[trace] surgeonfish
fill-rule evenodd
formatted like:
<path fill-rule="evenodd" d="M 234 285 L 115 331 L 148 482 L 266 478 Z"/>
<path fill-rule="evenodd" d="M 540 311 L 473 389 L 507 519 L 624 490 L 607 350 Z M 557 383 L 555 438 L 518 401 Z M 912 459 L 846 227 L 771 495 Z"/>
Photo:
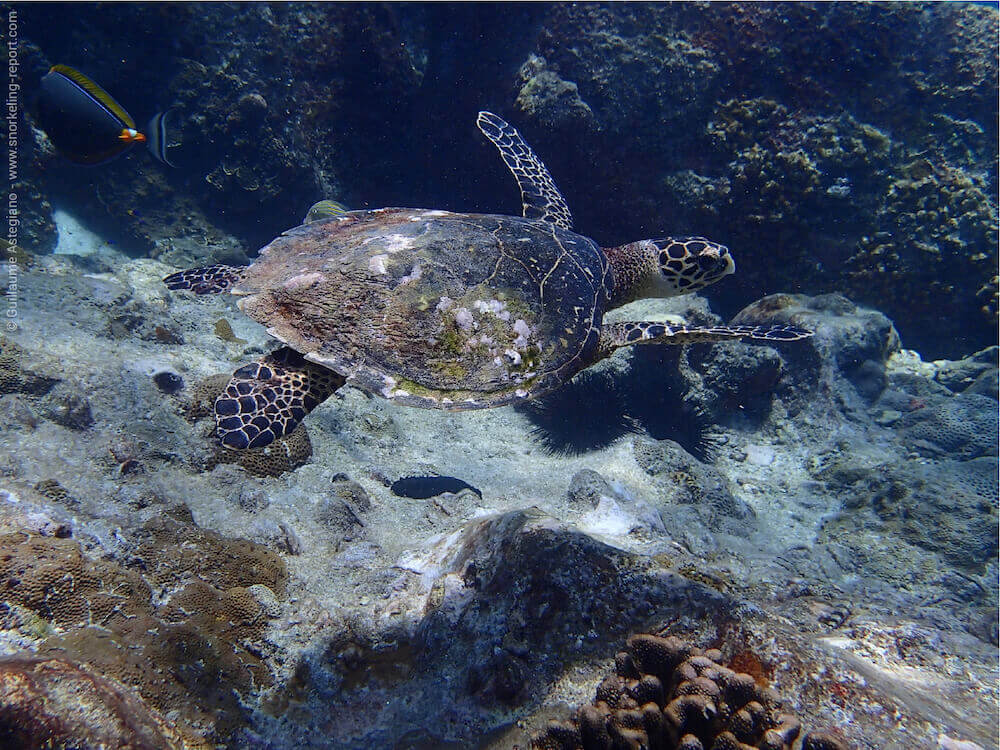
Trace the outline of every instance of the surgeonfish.
<path fill-rule="evenodd" d="M 342 216 L 350 210 L 345 205 L 333 200 L 321 200 L 313 205 L 308 211 L 303 220 L 303 224 L 310 223 L 330 218 Z"/>
<path fill-rule="evenodd" d="M 38 122 L 57 150 L 69 160 L 83 164 L 97 164 L 113 159 L 138 143 L 146 143 L 154 157 L 167 164 L 165 152 L 165 130 L 162 115 L 154 116 L 149 125 L 155 125 L 157 136 L 151 140 L 138 130 L 132 117 L 110 94 L 82 73 L 66 65 L 54 65 L 41 80 L 37 101 Z"/>

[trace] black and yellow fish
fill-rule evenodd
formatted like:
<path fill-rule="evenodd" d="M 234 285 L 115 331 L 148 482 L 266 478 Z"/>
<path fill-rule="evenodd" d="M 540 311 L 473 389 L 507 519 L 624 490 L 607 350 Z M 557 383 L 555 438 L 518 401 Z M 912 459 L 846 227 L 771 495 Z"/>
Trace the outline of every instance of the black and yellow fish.
<path fill-rule="evenodd" d="M 350 209 L 338 201 L 326 199 L 328 200 L 322 200 L 312 205 L 303 220 L 303 223 L 310 223 L 326 219 L 345 215 Z"/>
<path fill-rule="evenodd" d="M 36 106 L 39 124 L 59 152 L 72 161 L 83 164 L 98 164 L 114 158 L 139 143 L 146 143 L 152 155 L 160 161 L 169 165 L 166 154 L 165 114 L 159 113 L 150 120 L 150 137 L 138 130 L 134 121 L 127 111 L 101 87 L 79 71 L 64 65 L 54 65 L 41 80 Z"/>

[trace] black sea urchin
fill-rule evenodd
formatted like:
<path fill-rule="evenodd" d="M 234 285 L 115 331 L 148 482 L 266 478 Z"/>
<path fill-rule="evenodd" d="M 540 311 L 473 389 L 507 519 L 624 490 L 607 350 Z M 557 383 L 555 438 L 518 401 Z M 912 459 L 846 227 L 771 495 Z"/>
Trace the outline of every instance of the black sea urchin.
<path fill-rule="evenodd" d="M 678 397 L 668 390 L 664 390 L 652 397 L 647 394 L 639 403 L 633 402 L 632 415 L 651 437 L 657 440 L 669 439 L 675 441 L 686 451 L 700 461 L 710 464 L 720 444 L 720 435 L 713 430 L 713 422 L 704 409 L 687 397 Z"/>
<path fill-rule="evenodd" d="M 547 452 L 565 455 L 578 455 L 603 448 L 629 432 L 637 430 L 634 421 L 626 414 L 624 398 L 610 374 L 585 371 L 553 393 L 517 408 L 535 424 L 530 433 Z"/>
<path fill-rule="evenodd" d="M 679 372 L 680 347 L 652 346 L 640 347 L 633 353 L 625 380 L 627 384 L 625 412 L 632 418 L 655 440 L 671 439 L 700 461 L 710 463 L 720 442 L 720 437 L 709 414 L 692 398 L 690 385 Z"/>

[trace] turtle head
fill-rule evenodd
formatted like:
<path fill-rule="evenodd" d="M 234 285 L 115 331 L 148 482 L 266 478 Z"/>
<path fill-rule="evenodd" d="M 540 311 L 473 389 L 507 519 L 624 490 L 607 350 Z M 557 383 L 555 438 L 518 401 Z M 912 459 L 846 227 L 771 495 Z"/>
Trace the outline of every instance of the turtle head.
<path fill-rule="evenodd" d="M 702 237 L 667 237 L 669 238 L 641 240 L 604 251 L 610 261 L 614 277 L 613 307 L 641 298 L 652 297 L 669 297 L 689 293 L 705 287 L 735 272 L 735 263 L 727 247 Z"/>

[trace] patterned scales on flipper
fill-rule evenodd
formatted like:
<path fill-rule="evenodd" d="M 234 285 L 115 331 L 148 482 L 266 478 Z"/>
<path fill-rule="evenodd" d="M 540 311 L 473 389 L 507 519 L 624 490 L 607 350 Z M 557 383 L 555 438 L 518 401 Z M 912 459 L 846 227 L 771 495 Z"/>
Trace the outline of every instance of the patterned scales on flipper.
<path fill-rule="evenodd" d="M 228 385 L 215 402 L 217 435 L 223 445 L 237 449 L 264 447 L 279 437 L 290 434 L 306 415 L 344 384 L 345 378 L 337 373 L 306 361 L 301 354 L 287 347 L 283 347 L 235 371 Z"/>
<path fill-rule="evenodd" d="M 601 326 L 601 355 L 606 356 L 620 347 L 644 343 L 679 345 L 722 341 L 736 339 L 749 339 L 776 342 L 795 341 L 813 336 L 813 332 L 796 326 L 779 324 L 767 325 L 695 326 L 676 325 L 660 322 L 620 322 Z"/>
<path fill-rule="evenodd" d="M 169 290 L 190 290 L 199 295 L 210 294 L 218 294 L 228 291 L 239 281 L 244 277 L 245 268 L 219 264 L 210 266 L 186 270 L 166 276 L 163 281 Z"/>
<path fill-rule="evenodd" d="M 477 125 L 482 133 L 497 147 L 504 161 L 515 177 L 521 190 L 524 218 L 536 219 L 554 224 L 567 230 L 572 230 L 572 216 L 565 200 L 560 193 L 547 169 L 516 129 L 491 112 L 480 111 L 477 120 Z"/>

